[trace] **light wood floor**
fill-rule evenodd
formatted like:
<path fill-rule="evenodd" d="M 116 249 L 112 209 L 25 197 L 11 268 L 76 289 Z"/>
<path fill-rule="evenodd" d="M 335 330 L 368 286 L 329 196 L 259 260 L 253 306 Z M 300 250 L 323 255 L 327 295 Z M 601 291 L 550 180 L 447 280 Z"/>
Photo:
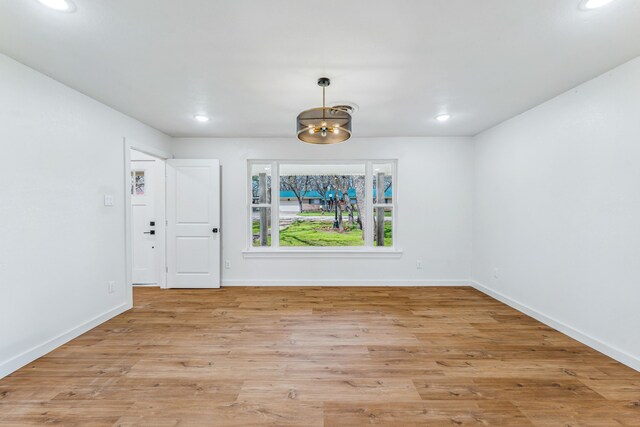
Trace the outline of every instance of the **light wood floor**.
<path fill-rule="evenodd" d="M 179 426 L 235 426 L 270 425 L 286 426 L 433 425 L 492 425 L 599 426 L 640 425 L 640 374 L 472 289 L 460 288 L 228 288 L 220 290 L 181 290 L 135 289 L 135 308 L 98 327 L 0 381 L 0 425 Z"/>

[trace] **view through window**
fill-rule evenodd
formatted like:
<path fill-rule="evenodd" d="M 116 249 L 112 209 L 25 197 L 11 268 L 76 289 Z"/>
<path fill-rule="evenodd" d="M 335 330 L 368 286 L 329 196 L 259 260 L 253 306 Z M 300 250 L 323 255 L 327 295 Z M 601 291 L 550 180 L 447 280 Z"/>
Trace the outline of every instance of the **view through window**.
<path fill-rule="evenodd" d="M 368 246 L 393 247 L 394 185 L 395 161 L 332 162 L 318 163 L 263 161 L 249 161 L 251 202 L 250 203 L 251 247 L 359 247 Z"/>

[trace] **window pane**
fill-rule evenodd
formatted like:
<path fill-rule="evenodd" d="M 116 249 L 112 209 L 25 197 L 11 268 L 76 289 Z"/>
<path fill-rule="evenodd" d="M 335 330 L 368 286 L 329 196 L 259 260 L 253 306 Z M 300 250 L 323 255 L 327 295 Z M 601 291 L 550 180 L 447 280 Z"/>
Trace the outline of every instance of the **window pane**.
<path fill-rule="evenodd" d="M 141 196 L 145 195 L 145 171 L 132 171 L 132 175 L 131 194 L 137 196 Z"/>
<path fill-rule="evenodd" d="M 271 246 L 271 208 L 267 207 L 254 207 L 252 210 L 252 246 L 257 247 L 266 247 Z"/>
<path fill-rule="evenodd" d="M 251 164 L 252 204 L 258 204 L 271 203 L 271 164 Z"/>
<path fill-rule="evenodd" d="M 373 214 L 374 242 L 374 246 L 382 246 L 389 247 L 393 246 L 393 220 L 392 215 L 393 209 L 390 207 L 374 207 Z"/>
<path fill-rule="evenodd" d="M 364 246 L 364 226 L 365 164 L 353 164 L 280 164 L 280 210 L 279 214 L 280 246 Z"/>
<path fill-rule="evenodd" d="M 380 204 L 389 204 L 393 203 L 393 167 L 392 163 L 373 163 L 373 202 Z M 379 187 L 383 189 L 379 195 L 377 190 Z"/>

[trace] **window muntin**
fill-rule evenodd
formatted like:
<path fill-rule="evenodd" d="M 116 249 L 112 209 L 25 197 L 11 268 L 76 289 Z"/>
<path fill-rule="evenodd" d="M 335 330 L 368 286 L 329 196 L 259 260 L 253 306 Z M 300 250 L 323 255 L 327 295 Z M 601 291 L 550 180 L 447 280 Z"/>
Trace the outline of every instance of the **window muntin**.
<path fill-rule="evenodd" d="M 249 176 L 251 237 L 249 248 L 263 247 L 295 249 L 352 248 L 395 247 L 394 220 L 395 208 L 393 190 L 396 166 L 396 161 L 267 161 L 261 160 L 248 162 Z M 384 186 L 381 199 L 377 198 L 375 189 L 380 185 Z M 369 193 L 374 197 L 365 197 Z M 382 221 L 378 221 L 379 214 Z"/>
<path fill-rule="evenodd" d="M 393 194 L 394 174 L 394 164 L 390 162 L 372 163 L 372 187 L 373 191 L 372 195 L 373 215 L 373 244 L 378 247 L 393 246 L 393 224 L 394 198 Z"/>
<path fill-rule="evenodd" d="M 270 247 L 272 244 L 272 217 L 271 213 L 272 189 L 272 163 L 254 163 L 249 165 L 250 211 L 251 247 Z"/>
<path fill-rule="evenodd" d="M 271 224 L 272 220 L 271 215 L 271 207 L 252 207 L 251 216 L 251 243 L 253 247 L 267 247 L 271 246 Z"/>

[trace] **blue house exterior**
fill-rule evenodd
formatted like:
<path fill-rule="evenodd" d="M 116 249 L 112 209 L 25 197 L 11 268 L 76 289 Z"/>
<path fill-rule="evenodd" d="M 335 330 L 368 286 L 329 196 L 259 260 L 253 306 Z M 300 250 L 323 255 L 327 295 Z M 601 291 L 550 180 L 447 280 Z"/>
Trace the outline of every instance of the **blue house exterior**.
<path fill-rule="evenodd" d="M 316 205 L 320 206 L 325 204 L 325 201 L 322 195 L 316 191 L 307 191 L 302 195 L 303 204 Z M 297 205 L 297 199 L 293 191 L 285 190 L 280 190 L 280 199 L 281 205 L 285 202 L 295 202 Z M 352 203 L 356 203 L 356 193 L 355 189 L 348 189 L 348 195 Z M 392 188 L 385 191 L 385 203 L 390 203 L 392 198 Z M 326 196 L 328 201 L 334 199 L 335 195 L 335 191 L 328 191 Z M 342 199 L 342 193 L 338 191 L 338 197 Z M 373 197 L 377 197 L 376 191 L 374 188 Z"/>

